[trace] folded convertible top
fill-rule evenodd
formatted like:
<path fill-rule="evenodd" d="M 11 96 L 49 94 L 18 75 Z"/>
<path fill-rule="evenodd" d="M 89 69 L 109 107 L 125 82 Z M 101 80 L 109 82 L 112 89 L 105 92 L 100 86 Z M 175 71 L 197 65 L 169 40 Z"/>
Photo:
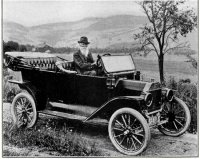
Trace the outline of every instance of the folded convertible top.
<path fill-rule="evenodd" d="M 55 55 L 47 53 L 35 52 L 6 52 L 5 54 L 13 57 L 28 58 L 44 58 L 53 57 L 57 57 Z"/>

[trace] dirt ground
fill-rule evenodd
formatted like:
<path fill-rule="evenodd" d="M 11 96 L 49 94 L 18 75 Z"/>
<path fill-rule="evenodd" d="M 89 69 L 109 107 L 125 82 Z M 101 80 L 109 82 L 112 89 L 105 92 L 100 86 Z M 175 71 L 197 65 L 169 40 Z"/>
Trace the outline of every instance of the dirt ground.
<path fill-rule="evenodd" d="M 157 130 L 152 128 L 151 133 L 151 140 L 147 148 L 143 153 L 138 156 L 143 157 L 196 157 L 199 155 L 198 148 L 198 135 L 191 134 L 187 133 L 179 137 L 172 137 L 166 136 L 162 134 Z M 123 155 L 116 150 L 112 144 L 108 136 L 107 129 L 108 128 L 104 126 L 84 125 L 82 131 L 81 129 L 82 138 L 83 138 L 89 141 L 97 143 L 97 147 L 103 152 L 105 152 L 105 156 L 116 157 L 122 157 Z M 19 148 L 12 145 L 3 145 L 3 150 L 4 154 L 8 153 L 13 155 L 14 157 L 16 153 L 18 156 L 39 157 L 55 157 L 60 155 L 56 152 L 46 151 L 41 148 L 35 147 L 33 147 Z M 10 113 L 10 104 L 4 102 L 3 107 L 3 121 L 11 122 L 12 121 Z M 40 116 L 41 121 L 46 116 Z"/>

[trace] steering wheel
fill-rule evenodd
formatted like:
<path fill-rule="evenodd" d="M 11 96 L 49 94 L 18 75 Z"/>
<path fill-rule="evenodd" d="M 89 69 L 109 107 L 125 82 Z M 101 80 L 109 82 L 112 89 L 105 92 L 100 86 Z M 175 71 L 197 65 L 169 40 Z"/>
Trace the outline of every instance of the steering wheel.
<path fill-rule="evenodd" d="M 100 63 L 101 56 L 99 55 L 97 55 L 97 59 L 96 64 L 98 68 L 99 68 L 103 67 L 101 65 L 101 61 Z M 105 53 L 107 54 L 103 54 L 102 56 L 111 56 L 111 54 L 109 53 Z"/>
<path fill-rule="evenodd" d="M 98 53 L 97 58 L 96 64 L 97 68 L 101 68 L 102 66 L 101 67 L 101 62 L 100 61 L 101 57 Z"/>

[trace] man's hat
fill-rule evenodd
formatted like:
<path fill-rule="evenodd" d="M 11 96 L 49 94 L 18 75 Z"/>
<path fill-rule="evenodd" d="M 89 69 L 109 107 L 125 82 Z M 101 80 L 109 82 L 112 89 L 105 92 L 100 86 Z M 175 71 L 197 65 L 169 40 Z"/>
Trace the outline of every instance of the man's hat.
<path fill-rule="evenodd" d="M 81 40 L 77 42 L 80 43 L 87 44 L 87 45 L 91 43 L 89 41 L 88 43 L 88 38 L 84 36 L 85 37 L 81 37 L 80 39 Z"/>

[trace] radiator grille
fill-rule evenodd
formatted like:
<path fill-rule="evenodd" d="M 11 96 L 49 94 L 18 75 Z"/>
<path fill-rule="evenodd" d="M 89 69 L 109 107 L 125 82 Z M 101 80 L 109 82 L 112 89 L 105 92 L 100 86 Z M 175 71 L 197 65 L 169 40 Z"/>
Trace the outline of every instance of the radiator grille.
<path fill-rule="evenodd" d="M 149 92 L 152 94 L 153 98 L 153 103 L 148 109 L 149 112 L 152 111 L 160 109 L 160 107 L 161 103 L 160 105 L 161 99 L 161 89 L 156 89 L 158 90 L 153 90 Z"/>

